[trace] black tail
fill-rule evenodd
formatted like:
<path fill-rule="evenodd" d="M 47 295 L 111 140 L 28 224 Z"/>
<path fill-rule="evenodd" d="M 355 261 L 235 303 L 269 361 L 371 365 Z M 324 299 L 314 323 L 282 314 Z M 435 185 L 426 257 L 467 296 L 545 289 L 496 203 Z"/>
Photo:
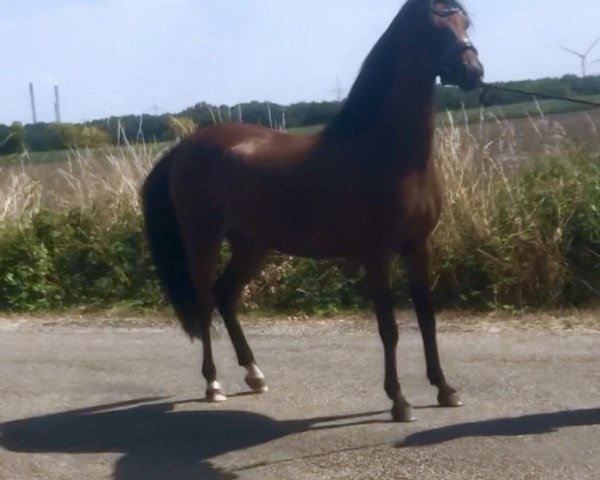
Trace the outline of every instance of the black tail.
<path fill-rule="evenodd" d="M 197 315 L 196 293 L 193 282 L 190 276 L 186 259 L 186 253 L 169 190 L 169 173 L 171 161 L 176 153 L 176 149 L 166 155 L 153 169 L 144 183 L 142 190 L 142 202 L 146 233 L 152 258 L 162 285 L 168 298 L 174 309 L 184 329 L 192 338 L 200 338 L 200 330 Z"/>

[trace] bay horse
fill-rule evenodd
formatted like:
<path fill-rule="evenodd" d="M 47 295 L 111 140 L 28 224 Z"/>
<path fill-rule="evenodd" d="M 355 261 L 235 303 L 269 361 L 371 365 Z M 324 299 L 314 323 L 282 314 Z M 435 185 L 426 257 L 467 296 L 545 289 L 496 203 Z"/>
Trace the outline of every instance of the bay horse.
<path fill-rule="evenodd" d="M 396 355 L 398 333 L 390 284 L 390 257 L 398 253 L 404 261 L 410 293 L 424 343 L 428 380 L 439 389 L 438 401 L 441 406 L 461 406 L 457 392 L 446 381 L 439 361 L 434 313 L 430 297 L 430 236 L 439 218 L 443 198 L 432 159 L 432 142 L 434 131 L 434 96 L 437 77 L 466 91 L 478 87 L 484 71 L 467 33 L 470 21 L 464 8 L 454 0 L 408 0 L 369 54 L 341 110 L 319 135 L 306 137 L 292 135 L 250 124 L 232 123 L 202 129 L 182 141 L 159 161 L 142 186 L 142 200 L 147 236 L 159 278 L 186 333 L 203 341 L 203 375 L 207 383 L 207 400 L 217 402 L 227 399 L 217 377 L 212 351 L 210 325 L 215 304 L 223 319 L 241 365 L 247 369 L 246 383 L 256 392 L 267 392 L 266 380 L 256 363 L 236 315 L 236 306 L 243 288 L 257 274 L 269 250 L 315 258 L 348 258 L 362 265 L 375 311 L 385 356 L 385 391 L 393 403 L 392 414 L 394 421 L 414 421 L 412 408 L 402 394 L 397 374 Z M 215 280 L 217 259 L 224 240 L 230 244 L 231 258 L 223 273 Z"/>

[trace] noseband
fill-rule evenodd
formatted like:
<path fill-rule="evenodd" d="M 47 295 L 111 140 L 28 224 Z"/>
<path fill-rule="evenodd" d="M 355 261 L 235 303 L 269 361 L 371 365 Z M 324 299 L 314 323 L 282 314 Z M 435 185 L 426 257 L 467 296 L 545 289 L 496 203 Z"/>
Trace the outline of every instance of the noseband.
<path fill-rule="evenodd" d="M 473 52 L 477 55 L 479 54 L 478 50 L 470 40 L 457 40 L 455 43 L 455 49 L 459 51 L 457 52 L 460 54 L 464 53 L 469 50 Z"/>

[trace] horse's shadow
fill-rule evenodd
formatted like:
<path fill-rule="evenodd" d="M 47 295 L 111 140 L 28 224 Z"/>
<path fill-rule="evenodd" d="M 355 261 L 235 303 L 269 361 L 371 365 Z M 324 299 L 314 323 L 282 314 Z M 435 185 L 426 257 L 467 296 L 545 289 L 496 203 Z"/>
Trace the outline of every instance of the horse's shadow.
<path fill-rule="evenodd" d="M 292 434 L 307 431 L 319 423 L 341 421 L 376 414 L 381 412 L 302 420 L 278 421 L 266 416 L 240 411 L 223 410 L 201 411 L 176 410 L 177 405 L 188 402 L 169 402 L 164 399 L 142 399 L 29 418 L 0 424 L 0 446 L 10 451 L 29 453 L 119 453 L 124 454 L 116 463 L 113 475 L 113 480 L 129 480 L 138 479 L 155 480 L 168 478 L 209 480 L 236 477 L 232 475 L 226 477 L 211 466 L 209 460 L 220 455 L 262 444 Z M 341 425 L 333 425 L 315 428 L 335 428 Z"/>
<path fill-rule="evenodd" d="M 509 436 L 538 435 L 552 433 L 562 428 L 600 425 L 600 408 L 592 408 L 590 409 L 567 410 L 557 412 L 526 415 L 518 417 L 511 417 L 457 424 L 417 432 L 408 436 L 395 446 L 399 447 L 411 447 L 433 445 L 470 437 L 486 437 Z"/>
<path fill-rule="evenodd" d="M 375 416 L 384 412 L 377 412 L 297 420 L 279 421 L 266 416 L 247 412 L 229 410 L 193 411 L 176 408 L 187 402 L 166 401 L 163 397 L 128 401 L 13 421 L 0 424 L 0 446 L 10 451 L 26 453 L 122 453 L 114 468 L 113 479 L 120 480 L 176 478 L 180 480 L 237 478 L 220 472 L 211 465 L 210 460 L 220 455 L 260 445 L 293 434 L 315 430 L 329 429 L 387 421 Z M 396 445 L 400 447 L 432 445 L 466 437 L 532 435 L 548 433 L 564 427 L 600 425 L 600 408 L 547 413 L 451 425 L 410 435 Z"/>

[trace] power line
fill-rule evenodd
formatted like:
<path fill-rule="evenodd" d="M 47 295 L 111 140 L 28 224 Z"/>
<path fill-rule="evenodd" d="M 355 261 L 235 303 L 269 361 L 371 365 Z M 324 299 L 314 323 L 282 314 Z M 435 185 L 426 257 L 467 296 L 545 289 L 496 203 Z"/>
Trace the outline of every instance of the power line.
<path fill-rule="evenodd" d="M 336 87 L 328 92 L 331 93 L 335 93 L 337 101 L 340 102 L 342 101 L 346 92 L 346 90 L 340 85 L 339 76 L 336 80 Z"/>

